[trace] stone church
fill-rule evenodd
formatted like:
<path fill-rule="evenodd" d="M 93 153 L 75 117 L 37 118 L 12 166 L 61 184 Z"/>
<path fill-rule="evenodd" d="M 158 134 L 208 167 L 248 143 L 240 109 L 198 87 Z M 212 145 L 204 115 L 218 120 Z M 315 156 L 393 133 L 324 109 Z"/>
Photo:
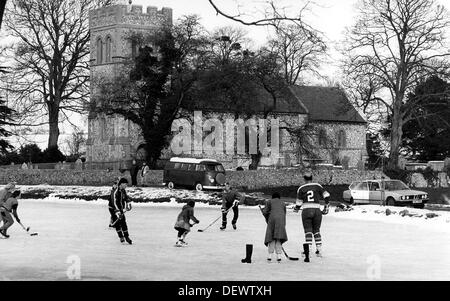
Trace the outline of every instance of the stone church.
<path fill-rule="evenodd" d="M 280 119 L 280 125 L 298 126 L 309 124 L 313 126 L 315 134 L 309 138 L 315 149 L 313 156 L 299 150 L 298 143 L 285 129 L 280 131 L 280 153 L 275 157 L 262 157 L 260 166 L 294 166 L 300 163 L 321 163 L 338 164 L 345 160 L 349 166 L 356 166 L 366 160 L 366 121 L 350 103 L 342 90 L 334 87 L 304 86 L 290 86 L 277 101 L 277 105 L 271 112 L 271 117 Z M 95 103 L 98 81 L 121 73 L 136 54 L 138 45 L 134 45 L 127 36 L 134 33 L 143 33 L 153 31 L 164 24 L 172 24 L 172 8 L 147 7 L 144 13 L 142 5 L 115 5 L 97 9 L 90 12 L 91 51 L 90 55 L 91 89 L 92 101 L 101 108 L 101 103 Z M 144 141 L 140 134 L 140 129 L 130 121 L 116 115 L 112 116 L 92 111 L 88 117 L 88 134 L 86 158 L 88 162 L 108 165 L 114 168 L 126 168 L 133 159 L 145 160 Z M 205 157 L 212 157 L 221 161 L 226 168 L 233 169 L 240 167 L 247 168 L 252 161 L 249 155 L 226 154 L 220 153 L 211 155 L 209 152 Z M 205 106 L 199 107 L 205 119 L 213 117 L 223 120 L 234 115 L 234 112 L 225 112 L 215 104 L 211 107 Z M 256 101 L 254 105 L 264 107 L 270 97 L 261 92 L 261 98 Z M 162 160 L 169 158 L 174 154 L 168 149 L 163 152 Z"/>

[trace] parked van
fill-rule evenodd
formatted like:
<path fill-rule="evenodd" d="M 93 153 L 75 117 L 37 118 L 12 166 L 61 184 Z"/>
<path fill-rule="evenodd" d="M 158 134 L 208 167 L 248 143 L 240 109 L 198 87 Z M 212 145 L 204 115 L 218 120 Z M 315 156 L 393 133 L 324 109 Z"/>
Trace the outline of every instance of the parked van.
<path fill-rule="evenodd" d="M 213 159 L 177 158 L 179 157 L 174 157 L 165 165 L 163 177 L 163 184 L 172 189 L 176 186 L 187 186 L 194 187 L 197 191 L 201 191 L 205 189 L 222 189 L 225 182 L 225 169 L 221 163 Z"/>

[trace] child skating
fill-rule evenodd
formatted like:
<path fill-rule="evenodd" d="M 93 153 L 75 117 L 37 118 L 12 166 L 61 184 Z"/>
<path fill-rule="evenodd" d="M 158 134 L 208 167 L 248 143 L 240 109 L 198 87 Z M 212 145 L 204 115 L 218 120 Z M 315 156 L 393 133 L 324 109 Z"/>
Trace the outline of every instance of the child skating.
<path fill-rule="evenodd" d="M 190 231 L 190 228 L 194 225 L 189 223 L 191 219 L 195 224 L 199 224 L 199 220 L 194 216 L 194 211 L 195 201 L 188 201 L 187 205 L 184 205 L 181 211 L 178 216 L 174 227 L 178 232 L 177 237 L 178 239 L 175 245 L 177 247 L 183 247 L 188 245 L 184 240 L 186 236 Z"/>

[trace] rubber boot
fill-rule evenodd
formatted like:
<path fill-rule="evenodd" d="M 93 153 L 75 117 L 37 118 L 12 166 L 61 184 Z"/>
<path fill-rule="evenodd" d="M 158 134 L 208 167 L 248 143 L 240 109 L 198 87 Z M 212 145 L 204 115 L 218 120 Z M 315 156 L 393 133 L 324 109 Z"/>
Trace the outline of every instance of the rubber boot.
<path fill-rule="evenodd" d="M 303 245 L 303 249 L 304 251 L 303 252 L 305 256 L 304 262 L 310 262 L 309 255 L 309 244 L 305 243 Z"/>
<path fill-rule="evenodd" d="M 242 259 L 241 262 L 244 263 L 251 263 L 251 258 L 253 249 L 253 245 L 251 244 L 247 244 L 246 247 L 246 258 Z"/>

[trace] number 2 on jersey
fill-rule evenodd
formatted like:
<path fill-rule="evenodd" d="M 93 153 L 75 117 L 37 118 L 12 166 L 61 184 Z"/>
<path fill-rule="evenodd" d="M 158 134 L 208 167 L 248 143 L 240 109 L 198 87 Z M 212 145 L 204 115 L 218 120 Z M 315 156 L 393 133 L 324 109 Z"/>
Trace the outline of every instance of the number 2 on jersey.
<path fill-rule="evenodd" d="M 310 190 L 307 192 L 307 201 L 310 202 L 314 202 L 314 191 Z"/>

